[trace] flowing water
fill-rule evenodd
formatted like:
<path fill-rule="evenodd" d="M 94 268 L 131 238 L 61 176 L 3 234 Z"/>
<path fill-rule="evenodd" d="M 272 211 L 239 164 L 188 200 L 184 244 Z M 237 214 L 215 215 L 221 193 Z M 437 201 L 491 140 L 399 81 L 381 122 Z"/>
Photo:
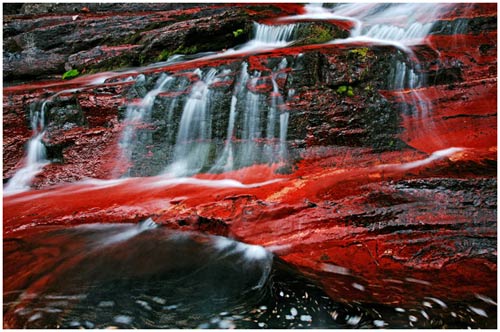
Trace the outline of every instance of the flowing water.
<path fill-rule="evenodd" d="M 4 320 L 20 328 L 216 328 L 220 329 L 235 328 L 324 328 L 437 327 L 450 316 L 459 317 L 451 327 L 462 328 L 475 325 L 467 317 L 473 308 L 486 320 L 490 310 L 479 309 L 492 300 L 478 294 L 478 304 L 466 306 L 455 303 L 446 303 L 436 298 L 430 298 L 410 310 L 394 306 L 351 304 L 336 302 L 329 298 L 316 283 L 307 279 L 263 247 L 244 244 L 224 237 L 168 230 L 149 219 L 137 224 L 106 225 L 96 224 L 72 227 L 53 227 L 44 232 L 20 239 L 5 239 L 4 244 L 4 264 L 12 274 L 12 267 L 23 268 L 14 262 L 21 260 L 31 268 L 21 276 L 15 274 L 4 277 L 4 284 L 10 288 L 14 283 L 17 288 L 4 295 Z M 353 282 L 354 287 L 363 287 Z"/>
<path fill-rule="evenodd" d="M 45 111 L 47 102 L 43 102 L 39 110 L 30 110 L 30 121 L 33 134 L 27 145 L 27 150 L 24 162 L 24 166 L 19 170 L 15 174 L 4 188 L 4 193 L 13 193 L 28 190 L 33 179 L 43 168 L 48 162 L 46 159 L 46 148 L 42 142 L 45 132 Z"/>
<path fill-rule="evenodd" d="M 274 255 L 274 249 L 246 244 L 220 236 L 175 231 L 160 227 L 150 218 L 136 225 L 131 224 L 48 227 L 25 237 L 4 239 L 4 283 L 10 291 L 4 294 L 4 320 L 21 328 L 258 328 L 446 328 L 488 327 L 495 318 L 496 303 L 484 295 L 476 294 L 477 302 L 464 304 L 431 297 L 410 307 L 342 302 L 331 298 L 323 291 L 318 281 L 309 279 Z M 229 179 L 208 180 L 190 177 L 202 173 L 216 174 L 234 171 L 256 164 L 286 164 L 289 157 L 288 147 L 289 113 L 285 102 L 295 96 L 292 89 L 285 94 L 279 83 L 281 75 L 292 66 L 285 57 L 269 72 L 249 71 L 249 63 L 242 61 L 238 68 L 207 67 L 159 74 L 150 79 L 140 73 L 134 77 L 134 89 L 142 90 L 126 108 L 119 146 L 122 154 L 120 163 L 136 163 L 152 139 L 147 127 L 162 120 L 166 129 L 162 134 L 165 144 L 157 167 L 147 175 L 161 175 L 152 183 L 145 180 L 146 189 L 163 188 L 182 184 L 221 188 L 252 188 L 269 184 L 279 180 L 248 184 Z M 284 19 L 276 25 L 254 24 L 253 38 L 245 44 L 217 55 L 202 55 L 208 59 L 251 52 L 256 53 L 293 44 L 299 24 L 285 22 L 299 19 L 348 20 L 355 23 L 349 37 L 328 43 L 351 43 L 362 42 L 394 45 L 402 51 L 401 59 L 395 62 L 390 77 L 389 89 L 400 91 L 400 97 L 409 105 L 405 112 L 416 112 L 418 118 L 425 119 L 432 111 L 426 98 L 417 91 L 427 80 L 409 47 L 423 42 L 432 29 L 432 22 L 451 4 L 345 4 L 326 8 L 316 4 L 306 6 L 306 13 Z M 45 116 L 51 98 L 30 114 L 33 135 L 28 144 L 24 164 L 3 189 L 7 195 L 29 190 L 34 177 L 49 163 L 43 141 L 47 123 Z M 379 165 L 377 169 L 392 168 L 410 170 L 464 150 L 452 147 L 437 152 L 424 159 L 400 165 Z M 332 272 L 340 274 L 352 288 L 363 291 L 365 287 L 332 265 Z M 95 185 L 98 189 L 124 183 L 117 179 Z M 219 89 L 234 78 L 229 98 Z M 131 166 L 122 178 L 142 174 Z M 183 56 L 173 56 L 166 64 L 187 61 Z M 159 120 L 155 116 L 160 108 L 166 115 Z M 97 86 L 105 81 L 100 79 L 85 86 Z M 271 91 L 260 90 L 264 84 L 272 87 Z"/>

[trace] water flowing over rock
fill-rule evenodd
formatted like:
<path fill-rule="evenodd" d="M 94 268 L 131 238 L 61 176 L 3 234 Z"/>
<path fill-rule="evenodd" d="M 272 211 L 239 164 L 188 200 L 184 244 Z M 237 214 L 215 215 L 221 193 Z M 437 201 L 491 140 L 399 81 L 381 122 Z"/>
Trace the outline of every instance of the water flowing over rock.
<path fill-rule="evenodd" d="M 4 4 L 3 174 L 4 178 L 4 328 L 98 327 L 149 328 L 495 328 L 497 317 L 497 5 L 483 3 L 459 4 L 219 4 L 41 4 Z M 84 75 L 62 81 L 61 74 L 74 68 Z M 214 298 L 210 311 L 205 300 L 189 296 L 191 291 Z M 230 275 L 233 281 L 216 288 L 212 282 Z"/>

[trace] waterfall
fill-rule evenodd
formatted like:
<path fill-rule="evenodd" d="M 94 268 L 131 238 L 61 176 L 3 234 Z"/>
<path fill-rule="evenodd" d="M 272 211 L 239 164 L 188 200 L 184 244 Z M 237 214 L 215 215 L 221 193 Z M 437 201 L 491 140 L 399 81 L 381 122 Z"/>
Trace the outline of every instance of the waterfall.
<path fill-rule="evenodd" d="M 47 153 L 46 148 L 42 141 L 45 135 L 47 126 L 46 115 L 47 104 L 59 96 L 68 93 L 72 93 L 103 84 L 108 79 L 113 77 L 118 74 L 100 73 L 97 77 L 90 81 L 84 81 L 81 87 L 62 90 L 54 94 L 44 101 L 42 103 L 39 109 L 34 110 L 30 107 L 30 122 L 33 134 L 26 147 L 26 155 L 23 161 L 24 165 L 17 171 L 3 188 L 3 192 L 7 195 L 29 190 L 32 182 L 36 175 L 41 172 L 44 167 L 51 162 L 47 159 Z"/>
<path fill-rule="evenodd" d="M 248 91 L 246 97 L 242 136 L 243 143 L 240 151 L 238 161 L 240 165 L 248 165 L 252 163 L 252 161 L 259 152 L 259 147 L 256 140 L 261 137 L 260 118 L 261 114 L 259 104 L 260 106 L 260 95 L 250 91 Z M 260 77 L 260 72 L 255 72 L 249 83 L 249 89 L 254 90 L 257 82 L 257 78 Z"/>
<path fill-rule="evenodd" d="M 450 6 L 449 4 L 414 3 L 374 4 L 365 4 L 353 3 L 339 5 L 333 8 L 332 15 L 345 18 L 347 17 L 356 22 L 358 26 L 352 31 L 350 40 L 372 41 L 400 42 L 406 46 L 420 43 L 431 31 L 433 24 L 431 22 L 436 20 L 444 10 Z"/>
<path fill-rule="evenodd" d="M 234 155 L 233 138 L 235 135 L 235 128 L 237 116 L 237 105 L 239 98 L 241 99 L 244 93 L 247 82 L 249 78 L 248 71 L 248 62 L 243 62 L 238 80 L 235 85 L 231 99 L 229 119 L 227 129 L 226 140 L 223 152 L 211 170 L 212 172 L 221 170 L 224 171 L 229 171 L 234 169 Z"/>
<path fill-rule="evenodd" d="M 190 94 L 184 106 L 179 128 L 174 152 L 173 163 L 168 167 L 167 172 L 176 176 L 192 175 L 198 172 L 206 165 L 209 154 L 211 143 L 211 115 L 210 110 L 213 94 L 209 88 L 210 84 L 214 83 L 217 70 L 212 68 L 205 73 L 198 69 L 194 72 L 201 78 L 193 86 Z"/>
<path fill-rule="evenodd" d="M 407 40 L 420 40 L 426 37 L 431 28 L 433 24 L 432 23 L 422 24 L 416 22 L 404 28 L 399 27 L 395 26 L 389 26 L 385 25 L 377 24 L 369 28 L 364 35 L 375 39 L 396 41 Z"/>
<path fill-rule="evenodd" d="M 27 151 L 23 167 L 17 171 L 4 188 L 4 193 L 10 194 L 29 189 L 32 181 L 37 174 L 49 163 L 46 159 L 46 149 L 42 141 L 45 131 L 45 114 L 47 101 L 44 101 L 39 109 L 34 111 L 30 109 L 30 121 L 33 132 L 33 134 L 27 145 Z"/>
<path fill-rule="evenodd" d="M 325 8 L 320 3 L 306 4 L 304 14 L 282 18 L 281 20 L 340 20 L 351 21 L 354 27 L 351 29 L 350 38 L 341 40 L 331 41 L 334 43 L 344 43 L 352 41 L 380 42 L 395 45 L 403 49 L 405 45 L 418 44 L 429 34 L 433 26 L 432 22 L 436 20 L 445 10 L 451 8 L 452 4 L 423 3 L 399 3 L 387 4 L 365 3 L 351 3 L 334 5 L 333 8 Z"/>
<path fill-rule="evenodd" d="M 230 49 L 224 52 L 223 55 L 244 53 L 249 52 L 254 52 L 278 48 L 287 46 L 294 41 L 295 33 L 298 26 L 297 24 L 289 24 L 269 25 L 257 23 L 255 22 L 253 26 L 253 38 L 246 43 L 234 49 Z"/>
<path fill-rule="evenodd" d="M 270 44 L 283 44 L 283 46 L 292 41 L 295 27 L 295 24 L 277 25 L 269 25 L 254 23 L 254 36 L 253 40 L 257 42 L 265 43 Z"/>
<path fill-rule="evenodd" d="M 173 81 L 173 77 L 165 74 L 163 74 L 159 77 L 154 89 L 148 92 L 138 104 L 132 104 L 127 106 L 126 115 L 124 122 L 126 126 L 122 133 L 122 136 L 119 144 L 122 152 L 122 156 L 128 160 L 131 158 L 133 144 L 135 140 L 136 128 L 143 123 L 150 121 L 151 113 L 157 95 L 167 89 Z M 142 85 L 145 81 L 145 75 L 139 75 L 136 82 Z"/>
<path fill-rule="evenodd" d="M 289 66 L 285 57 L 279 64 L 277 69 L 278 73 L 274 73 L 272 76 L 272 83 L 273 87 L 272 96 L 272 103 L 271 110 L 269 114 L 267 133 L 268 142 L 275 137 L 275 133 L 276 113 L 280 112 L 279 117 L 280 126 L 279 137 L 279 151 L 270 151 L 274 155 L 277 153 L 280 159 L 284 161 L 286 153 L 286 140 L 288 123 L 289 113 L 285 111 L 278 111 L 278 109 L 284 105 L 284 101 L 277 84 L 276 79 L 279 72 Z"/>
<path fill-rule="evenodd" d="M 194 72 L 200 79 L 191 86 L 191 92 L 184 104 L 173 155 L 165 172 L 173 176 L 182 176 L 191 175 L 204 171 L 213 172 L 230 171 L 254 164 L 265 162 L 276 162 L 282 160 L 286 153 L 286 134 L 289 114 L 285 114 L 279 109 L 284 103 L 275 79 L 279 72 L 287 67 L 287 62 L 284 58 L 269 77 L 262 77 L 262 73 L 258 71 L 248 74 L 248 62 L 243 62 L 233 88 L 228 109 L 217 109 L 216 105 L 224 104 L 221 99 L 228 98 L 227 95 L 214 93 L 212 85 L 220 81 L 218 71 L 213 68 L 203 71 L 198 69 Z M 212 118 L 216 112 L 228 112 L 225 137 L 214 137 L 212 130 Z M 266 96 L 258 91 L 257 85 L 266 82 L 272 84 L 271 101 L 268 106 Z M 225 139 L 220 152 L 216 147 L 216 141 Z M 279 135 L 275 132 L 279 120 Z M 275 143 L 279 139 L 279 144 Z"/>
<path fill-rule="evenodd" d="M 425 84 L 426 77 L 420 70 L 420 65 L 413 52 L 409 46 L 423 43 L 433 28 L 435 22 L 443 12 L 450 8 L 451 4 L 407 4 L 403 3 L 385 4 L 361 4 L 354 3 L 338 5 L 330 11 L 329 18 L 335 17 L 353 21 L 355 26 L 351 33 L 350 37 L 344 40 L 335 40 L 330 43 L 343 44 L 353 42 L 363 42 L 392 45 L 403 51 L 407 55 L 407 60 L 396 60 L 390 76 L 388 88 L 396 91 L 400 98 L 404 101 L 401 105 L 404 113 L 413 113 L 417 119 L 427 118 L 431 110 L 430 104 L 424 94 L 420 93 L 417 89 Z M 434 126 L 433 120 L 427 122 L 426 127 L 431 130 Z M 322 16 L 327 17 L 327 9 L 322 8 Z M 319 9 L 309 8 L 312 14 L 317 13 Z M 413 104 L 414 110 L 410 109 Z M 405 89 L 410 91 L 405 93 Z"/>

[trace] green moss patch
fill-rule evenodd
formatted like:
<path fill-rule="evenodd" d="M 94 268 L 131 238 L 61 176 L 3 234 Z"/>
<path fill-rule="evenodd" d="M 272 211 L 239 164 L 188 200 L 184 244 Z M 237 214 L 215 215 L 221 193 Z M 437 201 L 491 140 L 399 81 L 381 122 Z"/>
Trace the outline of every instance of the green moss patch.
<path fill-rule="evenodd" d="M 350 97 L 352 97 L 355 95 L 353 89 L 353 87 L 351 86 L 341 85 L 343 86 L 339 86 L 336 91 L 337 91 L 337 93 L 342 95 L 346 95 Z"/>
<path fill-rule="evenodd" d="M 64 80 L 67 79 L 71 79 L 77 77 L 80 73 L 77 69 L 73 69 L 66 72 L 62 75 L 62 79 Z"/>

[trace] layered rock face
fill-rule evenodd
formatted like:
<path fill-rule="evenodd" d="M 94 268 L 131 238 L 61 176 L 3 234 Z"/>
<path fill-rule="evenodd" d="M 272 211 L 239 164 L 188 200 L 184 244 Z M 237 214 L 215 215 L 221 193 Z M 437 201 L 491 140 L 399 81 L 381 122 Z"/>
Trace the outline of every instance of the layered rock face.
<path fill-rule="evenodd" d="M 26 146 L 34 131 L 29 115 L 43 108 L 45 119 L 43 142 L 48 162 L 32 181 L 32 190 L 4 197 L 4 238 L 24 238 L 42 226 L 153 220 L 174 229 L 202 231 L 263 246 L 319 283 L 335 301 L 383 304 L 415 312 L 406 326 L 443 327 L 443 321 L 455 320 L 457 326 L 493 327 L 496 323 L 496 307 L 484 300 L 496 301 L 497 245 L 497 47 L 496 4 L 456 4 L 433 20 L 430 35 L 410 46 L 346 39 L 355 26 L 350 20 L 303 18 L 304 8 L 299 5 L 261 5 L 187 4 L 175 9 L 167 4 L 136 5 L 80 4 L 75 8 L 64 5 L 9 7 L 4 20 L 4 183 L 25 165 Z M 223 51 L 252 39 L 253 20 L 271 26 L 300 25 L 293 42 L 285 47 L 198 56 L 191 53 Z M 190 145 L 176 149 L 190 104 L 197 111 L 210 109 L 198 127 L 210 134 L 198 136 L 193 145 L 205 147 L 197 151 Z M 162 172 L 171 171 L 184 150 L 207 153 L 202 164 L 192 178 L 165 178 Z M 112 68 L 137 66 L 162 61 L 152 66 L 84 76 L 68 81 L 48 80 L 72 68 L 87 73 Z M 476 321 L 447 309 L 468 302 Z M 115 181 L 77 182 L 90 178 Z M 339 42 L 324 44 L 319 36 Z M 428 318 L 429 301 L 435 316 Z M 206 107 L 196 101 L 210 99 Z M 297 14 L 291 21 L 279 18 Z M 37 78 L 36 82 L 16 83 Z"/>

